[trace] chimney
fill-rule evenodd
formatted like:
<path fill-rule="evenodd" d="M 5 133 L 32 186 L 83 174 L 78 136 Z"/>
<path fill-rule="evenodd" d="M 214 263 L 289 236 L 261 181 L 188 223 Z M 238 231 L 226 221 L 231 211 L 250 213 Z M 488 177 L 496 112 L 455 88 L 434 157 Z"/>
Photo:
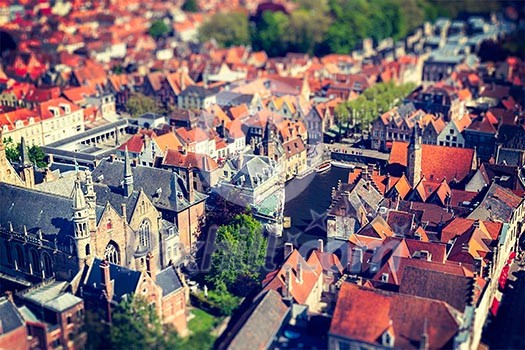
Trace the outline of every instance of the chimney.
<path fill-rule="evenodd" d="M 192 170 L 190 169 L 188 172 L 188 183 L 187 187 L 188 195 L 188 200 L 190 203 L 190 204 L 194 202 L 194 188 L 193 184 L 194 180 L 194 175 Z"/>
<path fill-rule="evenodd" d="M 284 259 L 288 258 L 289 255 L 293 252 L 294 248 L 292 243 L 288 242 L 284 244 Z"/>
<path fill-rule="evenodd" d="M 14 302 L 13 299 L 13 293 L 11 291 L 7 291 L 6 290 L 5 295 L 8 300 L 9 301 L 13 303 Z"/>
<path fill-rule="evenodd" d="M 125 203 L 121 203 L 122 218 L 123 218 L 125 223 L 127 223 L 127 217 L 126 210 L 127 208 Z"/>
<path fill-rule="evenodd" d="M 349 273 L 355 274 L 360 273 L 362 269 L 363 257 L 363 253 L 362 249 L 355 247 L 352 250 L 351 256 L 351 260 L 348 267 Z"/>
<path fill-rule="evenodd" d="M 283 297 L 286 298 L 291 298 L 292 285 L 292 281 L 293 275 L 291 266 L 290 268 L 289 266 L 285 273 L 285 291 Z"/>
<path fill-rule="evenodd" d="M 298 283 L 302 283 L 303 281 L 303 267 L 301 262 L 299 261 L 297 264 L 297 281 Z"/>
<path fill-rule="evenodd" d="M 108 261 L 107 260 L 103 260 L 100 264 L 101 282 L 102 280 L 101 284 L 104 289 L 104 294 L 105 294 L 108 301 L 111 301 L 113 296 L 113 290 L 111 281 L 110 276 L 110 266 Z"/>
<path fill-rule="evenodd" d="M 150 252 L 147 254 L 146 261 L 146 268 L 148 275 L 154 280 L 152 281 L 156 281 L 156 271 L 154 259 L 154 256 L 152 252 Z"/>
<path fill-rule="evenodd" d="M 324 243 L 322 239 L 318 239 L 318 250 L 319 252 L 323 252 L 324 250 Z"/>

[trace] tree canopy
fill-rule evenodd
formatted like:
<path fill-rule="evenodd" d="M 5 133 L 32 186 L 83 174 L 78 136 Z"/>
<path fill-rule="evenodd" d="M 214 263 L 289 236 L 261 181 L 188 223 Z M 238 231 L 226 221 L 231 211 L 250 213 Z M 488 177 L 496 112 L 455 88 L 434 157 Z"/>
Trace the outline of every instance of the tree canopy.
<path fill-rule="evenodd" d="M 132 117 L 138 117 L 146 113 L 165 114 L 166 110 L 160 106 L 155 99 L 145 95 L 138 93 L 131 95 L 126 104 L 126 110 L 130 113 Z"/>
<path fill-rule="evenodd" d="M 235 216 L 230 224 L 221 226 L 217 229 L 215 242 L 216 248 L 211 257 L 211 269 L 206 277 L 206 281 L 212 284 L 217 291 L 228 291 L 238 295 L 244 295 L 249 292 L 250 288 L 258 282 L 259 272 L 265 261 L 267 246 L 267 239 L 264 237 L 262 224 L 255 220 L 252 216 L 245 214 L 240 214 Z"/>
<path fill-rule="evenodd" d="M 21 143 L 15 143 L 11 137 L 6 137 L 3 141 L 5 145 L 6 153 L 6 157 L 10 162 L 15 163 L 20 161 L 20 157 Z M 28 147 L 28 152 L 29 160 L 39 168 L 44 168 L 47 166 L 47 162 L 45 161 L 46 155 L 42 148 L 36 145 L 31 145 L 33 146 Z"/>
<path fill-rule="evenodd" d="M 160 20 L 155 20 L 151 25 L 148 32 L 154 39 L 158 39 L 164 36 L 170 32 L 170 28 L 168 26 L 164 21 Z"/>
<path fill-rule="evenodd" d="M 224 47 L 250 43 L 255 50 L 265 50 L 269 56 L 282 56 L 288 52 L 301 52 L 318 55 L 333 53 L 347 54 L 360 45 L 363 39 L 370 38 L 377 42 L 390 37 L 396 40 L 404 37 L 424 22 L 441 16 L 454 18 L 464 12 L 487 13 L 503 6 L 499 1 L 479 1 L 475 0 L 455 1 L 423 0 L 297 0 L 298 7 L 290 13 L 266 11 L 254 18 L 249 26 L 247 15 L 241 12 L 215 14 L 200 30 L 200 40 L 214 39 Z"/>
<path fill-rule="evenodd" d="M 226 47 L 241 45 L 248 45 L 250 42 L 248 19 L 246 13 L 238 11 L 234 11 L 230 13 L 217 13 L 214 15 L 199 28 L 199 37 L 201 41 L 207 41 L 213 39 L 221 46 Z"/>
<path fill-rule="evenodd" d="M 200 11 L 199 7 L 196 0 L 186 0 L 182 6 L 181 9 L 184 11 L 189 12 L 193 12 L 195 13 Z"/>
<path fill-rule="evenodd" d="M 350 117 L 354 124 L 358 124 L 362 129 L 366 129 L 371 122 L 380 114 L 385 112 L 396 106 L 401 104 L 406 96 L 415 89 L 415 85 L 411 83 L 400 85 L 396 85 L 391 81 L 386 83 L 379 83 L 366 90 L 355 100 L 341 104 L 336 109 L 336 114 L 340 118 L 339 123 L 346 123 Z"/>

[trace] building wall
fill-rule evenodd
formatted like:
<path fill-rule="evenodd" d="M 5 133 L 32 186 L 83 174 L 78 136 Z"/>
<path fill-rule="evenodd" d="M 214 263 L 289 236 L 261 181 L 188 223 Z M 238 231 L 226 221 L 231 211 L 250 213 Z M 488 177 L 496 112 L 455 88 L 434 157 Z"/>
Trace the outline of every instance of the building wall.
<path fill-rule="evenodd" d="M 22 326 L 17 329 L 6 334 L 0 335 L 0 349 L 19 350 L 25 350 L 29 348 L 27 338 L 27 332 L 26 327 Z"/>
<path fill-rule="evenodd" d="M 82 302 L 69 309 L 57 314 L 57 318 L 61 329 L 61 343 L 68 349 L 83 349 L 87 339 L 87 333 L 83 331 L 84 323 L 84 303 Z"/>
<path fill-rule="evenodd" d="M 27 125 L 23 125 L 12 130 L 2 132 L 2 138 L 11 138 L 16 143 L 21 142 L 21 138 L 24 137 L 25 141 L 28 146 L 35 145 L 39 146 L 43 145 L 42 131 L 42 126 L 40 122 L 36 122 L 32 121 Z"/>
<path fill-rule="evenodd" d="M 163 316 L 162 314 L 163 323 L 170 324 L 174 326 L 180 336 L 184 336 L 188 333 L 187 322 L 187 314 L 185 292 L 184 288 L 182 288 L 177 291 L 169 295 L 165 296 L 162 300 L 162 308 Z"/>
<path fill-rule="evenodd" d="M 84 110 L 80 109 L 71 113 L 43 120 L 42 122 L 42 134 L 43 144 L 46 145 L 84 132 Z"/>

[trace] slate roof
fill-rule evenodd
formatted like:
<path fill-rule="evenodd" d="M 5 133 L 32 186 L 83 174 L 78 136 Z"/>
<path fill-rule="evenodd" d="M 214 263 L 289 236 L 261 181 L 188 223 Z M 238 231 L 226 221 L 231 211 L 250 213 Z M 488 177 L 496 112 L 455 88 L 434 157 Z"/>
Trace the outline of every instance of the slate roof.
<path fill-rule="evenodd" d="M 470 219 L 474 219 L 487 220 L 500 221 L 508 223 L 510 220 L 514 211 L 519 205 L 523 198 L 514 194 L 513 192 L 495 183 L 492 183 L 484 198 L 477 208 L 467 217 Z"/>
<path fill-rule="evenodd" d="M 114 293 L 113 300 L 119 302 L 124 295 L 130 295 L 136 291 L 141 276 L 141 272 L 135 271 L 115 264 L 109 263 L 110 276 L 110 280 L 113 280 L 113 287 Z M 82 287 L 84 292 L 90 292 L 95 294 L 102 293 L 103 289 L 101 285 L 103 278 L 101 271 L 100 265 L 102 261 L 101 259 L 95 258 L 89 268 L 88 274 L 85 279 Z"/>
<path fill-rule="evenodd" d="M 426 322 L 427 330 L 429 348 L 434 349 L 451 347 L 453 339 L 459 329 L 459 323 L 457 312 L 444 302 L 397 293 L 391 293 L 360 287 L 350 283 L 343 283 L 340 291 L 330 329 L 330 334 L 348 339 L 352 339 L 375 345 L 380 345 L 381 337 L 388 328 L 392 331 L 395 339 L 394 347 L 405 349 L 419 349 Z"/>
<path fill-rule="evenodd" d="M 170 171 L 156 168 L 140 166 L 132 167 L 134 188 L 137 190 L 142 189 L 148 197 L 157 208 L 165 209 L 179 212 L 190 206 L 187 196 L 187 192 L 185 183 L 179 175 Z M 118 194 L 121 189 L 121 181 L 123 180 L 124 162 L 116 161 L 111 161 L 104 159 L 100 163 L 94 170 L 92 176 L 95 182 L 99 179 L 99 183 L 105 184 L 113 192 Z M 193 204 L 206 200 L 207 196 L 194 190 L 195 198 Z M 184 197 L 177 196 L 177 193 L 183 193 Z M 108 194 L 108 198 L 112 198 L 113 195 Z M 119 210 L 120 204 L 115 209 Z M 155 182 L 150 180 L 155 178 Z"/>
<path fill-rule="evenodd" d="M 472 301 L 473 287 L 473 279 L 466 277 L 410 266 L 405 268 L 399 291 L 400 293 L 444 301 L 454 307 L 459 311 L 463 312 L 465 308 Z"/>
<path fill-rule="evenodd" d="M 248 188 L 254 189 L 258 187 L 261 183 L 265 181 L 275 174 L 275 167 L 272 162 L 270 158 L 263 156 L 254 156 L 244 161 L 244 162 L 241 168 L 232 178 L 231 183 L 235 184 L 240 183 L 243 187 Z"/>
<path fill-rule="evenodd" d="M 183 287 L 180 279 L 177 273 L 174 268 L 171 266 L 159 272 L 156 276 L 156 282 L 162 289 L 162 296 L 164 297 L 173 293 L 177 291 Z"/>
<path fill-rule="evenodd" d="M 260 349 L 265 349 L 269 347 L 282 325 L 289 311 L 289 307 L 284 304 L 279 294 L 272 290 L 267 290 L 254 304 L 237 323 L 232 330 L 233 336 L 227 345 L 228 341 L 222 346 L 218 348 L 231 350 Z"/>
<path fill-rule="evenodd" d="M 57 241 L 63 241 L 67 235 L 72 235 L 74 230 L 73 222 L 71 220 L 73 214 L 72 207 L 74 201 L 70 198 L 37 191 L 15 186 L 4 183 L 0 183 L 0 225 L 7 228 L 10 222 L 16 231 L 22 232 L 24 224 L 26 226 L 28 233 L 35 233 L 40 229 L 45 237 L 52 235 L 57 235 Z M 103 207 L 97 206 L 96 211 L 98 221 L 103 211 Z"/>
<path fill-rule="evenodd" d="M 10 302 L 5 296 L 0 299 L 0 319 L 2 327 L 0 330 L 0 336 L 7 334 L 21 327 L 25 327 L 24 321 L 20 313 L 16 307 L 14 303 Z"/>
<path fill-rule="evenodd" d="M 56 312 L 61 312 L 71 308 L 83 302 L 81 298 L 77 297 L 65 291 L 68 287 L 68 282 L 54 282 L 35 289 L 23 294 L 22 298 L 34 304 Z"/>

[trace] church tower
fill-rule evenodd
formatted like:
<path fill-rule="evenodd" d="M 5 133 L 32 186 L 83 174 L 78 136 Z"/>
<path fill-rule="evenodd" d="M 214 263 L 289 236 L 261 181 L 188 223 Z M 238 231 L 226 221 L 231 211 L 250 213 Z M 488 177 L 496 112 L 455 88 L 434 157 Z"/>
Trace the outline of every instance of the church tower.
<path fill-rule="evenodd" d="M 86 259 L 90 257 L 91 253 L 89 225 L 89 208 L 82 190 L 80 180 L 76 179 L 72 196 L 73 203 L 72 207 L 74 228 L 74 239 L 75 239 L 79 268 L 81 268 L 85 263 Z"/>
<path fill-rule="evenodd" d="M 127 146 L 126 145 L 125 151 L 125 155 L 124 174 L 124 193 L 125 197 L 129 197 L 132 194 L 133 190 L 133 175 L 132 173 L 130 161 L 128 153 Z"/>
<path fill-rule="evenodd" d="M 421 176 L 422 168 L 421 170 L 422 154 L 421 137 L 419 134 L 419 130 L 417 122 L 413 128 L 413 132 L 411 136 L 408 148 L 407 161 L 407 170 L 408 178 L 410 185 L 414 188 L 420 182 Z"/>
<path fill-rule="evenodd" d="M 25 182 L 26 187 L 31 189 L 34 188 L 35 183 L 34 172 L 34 168 L 32 162 L 30 161 L 27 146 L 26 146 L 24 137 L 21 137 L 20 154 L 19 174 L 20 178 Z"/>
<path fill-rule="evenodd" d="M 89 209 L 89 231 L 96 231 L 96 194 L 94 190 L 94 186 L 91 172 L 88 168 L 85 172 L 85 179 L 86 193 L 85 197 L 87 205 Z"/>

